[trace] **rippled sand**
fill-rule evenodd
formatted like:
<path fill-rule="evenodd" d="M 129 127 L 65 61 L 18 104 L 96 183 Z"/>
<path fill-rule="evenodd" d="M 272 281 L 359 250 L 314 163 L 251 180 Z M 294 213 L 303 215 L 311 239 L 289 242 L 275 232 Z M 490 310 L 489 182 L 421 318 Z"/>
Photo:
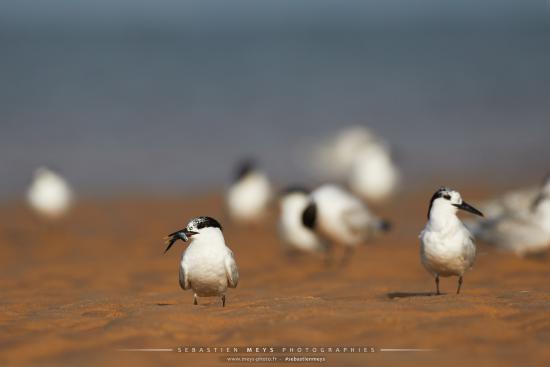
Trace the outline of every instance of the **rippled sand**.
<path fill-rule="evenodd" d="M 253 228 L 237 228 L 224 220 L 219 197 L 214 195 L 190 199 L 184 197 L 90 201 L 80 201 L 71 217 L 59 223 L 44 223 L 19 204 L 4 204 L 0 209 L 0 364 L 4 366 L 175 365 L 203 366 L 221 362 L 227 353 L 196 354 L 171 352 L 121 352 L 120 348 L 176 348 L 180 346 L 374 346 L 378 352 L 370 354 L 323 354 L 329 364 L 364 365 L 463 365 L 467 363 L 485 366 L 550 364 L 550 259 L 522 260 L 481 245 L 475 267 L 466 275 L 462 295 L 455 295 L 456 278 L 442 279 L 443 296 L 433 296 L 434 281 L 419 263 L 417 235 L 424 224 L 430 190 L 404 195 L 401 205 L 392 204 L 383 212 L 395 223 L 395 231 L 374 243 L 359 248 L 349 266 L 324 269 L 322 259 L 304 257 L 288 260 L 281 253 L 273 222 Z M 162 236 L 181 227 L 195 215 L 212 215 L 224 222 L 226 240 L 235 253 L 241 272 L 239 288 L 229 291 L 227 307 L 221 308 L 218 299 L 200 299 L 199 306 L 192 306 L 192 292 L 182 292 L 178 284 L 178 263 L 183 246 L 181 242 L 164 256 Z M 379 352 L 379 348 L 430 348 L 431 352 Z M 473 205 L 487 190 L 461 190 Z"/>

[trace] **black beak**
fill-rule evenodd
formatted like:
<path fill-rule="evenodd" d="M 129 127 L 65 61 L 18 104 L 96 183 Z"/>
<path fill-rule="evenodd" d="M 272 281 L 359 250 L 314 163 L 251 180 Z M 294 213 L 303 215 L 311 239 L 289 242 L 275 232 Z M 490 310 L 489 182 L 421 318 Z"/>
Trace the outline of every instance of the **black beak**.
<path fill-rule="evenodd" d="M 467 203 L 463 201 L 462 204 L 451 204 L 458 208 L 469 212 L 479 216 L 483 217 L 483 214 L 478 210 Z"/>
<path fill-rule="evenodd" d="M 198 234 L 198 232 L 190 231 L 186 229 L 184 229 L 170 234 L 166 237 L 165 238 L 165 244 L 167 244 L 167 246 L 164 252 L 165 253 L 170 249 L 175 242 L 179 239 L 185 242 L 189 240 L 189 236 L 190 237 L 195 234 Z"/>

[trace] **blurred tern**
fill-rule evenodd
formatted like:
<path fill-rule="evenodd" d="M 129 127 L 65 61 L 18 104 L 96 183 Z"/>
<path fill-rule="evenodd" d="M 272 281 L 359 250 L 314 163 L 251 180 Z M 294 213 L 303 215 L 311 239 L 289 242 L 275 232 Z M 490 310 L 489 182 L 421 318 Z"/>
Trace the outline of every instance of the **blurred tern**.
<path fill-rule="evenodd" d="M 316 151 L 316 156 L 315 165 L 325 175 L 333 179 L 343 179 L 347 177 L 352 166 L 355 157 L 359 149 L 372 143 L 379 142 L 379 138 L 374 135 L 369 129 L 363 126 L 352 126 L 344 129 L 327 141 L 322 143 Z"/>
<path fill-rule="evenodd" d="M 27 192 L 27 200 L 29 205 L 37 212 L 45 217 L 54 218 L 60 217 L 66 213 L 72 203 L 73 195 L 68 183 L 60 175 L 45 167 L 41 167 L 35 170 L 33 180 Z"/>
<path fill-rule="evenodd" d="M 432 195 L 428 212 L 428 223 L 420 234 L 420 255 L 422 264 L 435 278 L 437 295 L 439 295 L 439 277 L 458 276 L 457 294 L 459 294 L 463 280 L 463 273 L 473 265 L 476 255 L 476 248 L 471 234 L 461 221 L 456 214 L 457 210 L 461 209 L 483 217 L 482 213 L 462 200 L 460 193 L 448 188 L 441 188 Z"/>
<path fill-rule="evenodd" d="M 296 187 L 291 187 L 284 191 L 279 200 L 280 204 L 279 231 L 279 235 L 282 241 L 286 246 L 288 250 L 295 250 L 312 253 L 325 251 L 327 246 L 325 242 L 319 238 L 317 234 L 303 224 L 302 217 L 303 213 L 310 201 L 308 192 L 304 189 Z"/>
<path fill-rule="evenodd" d="M 541 191 L 542 190 L 546 190 L 550 193 L 550 173 L 544 180 L 541 186 L 529 187 L 509 192 L 500 197 L 481 204 L 481 209 L 487 218 L 496 218 L 504 214 L 516 213 L 520 212 L 523 213 L 531 211 L 533 203 Z"/>
<path fill-rule="evenodd" d="M 346 250 L 343 262 L 347 261 L 353 250 L 356 246 L 367 241 L 377 234 L 389 230 L 390 226 L 387 221 L 379 218 L 370 212 L 365 203 L 355 196 L 337 185 L 330 184 L 326 184 L 313 191 L 310 195 L 310 202 L 303 213 L 302 218 L 304 225 L 309 228 L 313 229 L 324 238 L 329 241 L 343 246 Z"/>
<path fill-rule="evenodd" d="M 513 252 L 519 256 L 537 255 L 545 252 L 550 246 L 550 186 L 548 178 L 544 186 L 538 190 L 538 193 L 531 199 L 530 203 L 526 208 L 522 204 L 517 211 L 503 211 L 501 215 L 477 223 L 472 225 L 473 233 L 480 239 L 496 246 L 501 249 Z"/>
<path fill-rule="evenodd" d="M 230 218 L 238 222 L 249 223 L 258 222 L 266 215 L 272 196 L 272 187 L 266 175 L 257 169 L 253 161 L 248 160 L 242 162 L 237 168 L 234 181 L 227 191 L 226 200 L 226 205 Z"/>
<path fill-rule="evenodd" d="M 349 183 L 352 191 L 368 202 L 377 203 L 387 200 L 396 191 L 399 180 L 399 172 L 392 160 L 389 150 L 385 145 L 373 142 L 360 148 L 356 153 L 351 165 L 349 177 Z"/>
<path fill-rule="evenodd" d="M 225 293 L 228 287 L 236 288 L 239 280 L 238 268 L 231 250 L 226 246 L 220 223 L 213 218 L 203 216 L 192 219 L 185 228 L 175 232 L 166 237 L 166 253 L 178 239 L 185 241 L 190 240 L 190 244 L 183 253 L 180 265 L 179 282 L 182 289 L 186 290 L 191 288 L 194 292 L 194 305 L 198 304 L 197 297 L 208 297 L 217 296 L 221 297 L 222 306 L 225 307 L 226 297 Z"/>

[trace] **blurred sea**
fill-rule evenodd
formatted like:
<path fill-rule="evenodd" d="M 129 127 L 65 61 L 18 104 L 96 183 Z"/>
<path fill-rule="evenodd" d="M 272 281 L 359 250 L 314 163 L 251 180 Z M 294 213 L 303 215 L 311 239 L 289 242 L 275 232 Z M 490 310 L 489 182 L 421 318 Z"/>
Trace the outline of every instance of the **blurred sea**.
<path fill-rule="evenodd" d="M 0 38 L 0 198 L 20 195 L 34 167 L 46 164 L 64 173 L 77 190 L 87 194 L 148 193 L 177 193 L 223 187 L 236 160 L 244 156 L 256 156 L 279 184 L 318 179 L 308 163 L 310 149 L 320 138 L 347 125 L 366 124 L 391 142 L 407 182 L 416 185 L 435 180 L 451 186 L 453 181 L 524 182 L 540 179 L 550 168 L 550 27 L 525 30 L 404 30 L 380 31 L 355 28 L 340 30 L 285 29 L 239 32 L 174 33 L 150 32 L 112 35 L 108 33 L 25 35 L 2 34 Z"/>

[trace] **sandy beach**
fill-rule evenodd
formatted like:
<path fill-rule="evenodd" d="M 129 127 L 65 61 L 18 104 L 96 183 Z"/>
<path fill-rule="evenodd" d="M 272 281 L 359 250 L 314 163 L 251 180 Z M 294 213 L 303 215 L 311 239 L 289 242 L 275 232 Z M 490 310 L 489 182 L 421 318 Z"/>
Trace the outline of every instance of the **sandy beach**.
<path fill-rule="evenodd" d="M 321 258 L 301 257 L 289 260 L 282 254 L 273 219 L 260 226 L 248 228 L 235 227 L 224 218 L 220 196 L 216 194 L 193 197 L 80 200 L 69 218 L 56 223 L 43 222 L 19 202 L 0 206 L 0 365 L 5 366 L 135 366 L 180 365 L 203 366 L 223 363 L 232 353 L 178 353 L 178 347 L 193 346 L 224 347 L 317 346 L 372 346 L 375 353 L 284 353 L 280 356 L 305 355 L 326 357 L 326 365 L 434 365 L 461 366 L 550 365 L 550 258 L 522 260 L 479 243 L 476 265 L 466 275 L 462 294 L 455 296 L 456 278 L 443 278 L 441 284 L 443 295 L 434 297 L 434 279 L 419 265 L 418 234 L 424 225 L 431 188 L 403 194 L 401 202 L 384 208 L 381 212 L 394 223 L 394 231 L 372 243 L 358 248 L 349 266 L 325 268 Z M 225 225 L 225 237 L 236 256 L 242 278 L 237 289 L 229 291 L 227 306 L 222 309 L 217 299 L 200 299 L 198 307 L 192 304 L 192 293 L 182 291 L 178 284 L 178 262 L 185 245 L 181 242 L 165 255 L 162 236 L 185 225 L 188 219 L 199 214 L 218 217 Z M 479 188 L 461 188 L 462 195 L 473 205 L 489 192 Z M 173 351 L 139 352 L 119 351 L 130 348 L 159 348 Z M 423 352 L 380 351 L 401 348 L 431 349 Z M 255 352 L 253 357 L 270 355 Z"/>
<path fill-rule="evenodd" d="M 475 266 L 465 274 L 461 294 L 456 294 L 458 278 L 442 278 L 438 296 L 433 278 L 420 263 L 419 234 L 425 225 L 430 198 L 441 185 L 458 190 L 466 202 L 481 210 L 480 202 L 515 189 L 541 186 L 550 171 L 550 42 L 549 1 L 248 1 L 133 1 L 129 0 L 85 1 L 0 1 L 0 327 L 0 367 L 191 366 L 271 365 L 471 367 L 550 366 L 550 255 L 524 259 L 478 242 Z M 335 260 L 328 267 L 322 255 L 287 256 L 277 234 L 278 208 L 274 205 L 264 222 L 248 228 L 229 221 L 223 192 L 240 179 L 246 180 L 230 201 L 241 209 L 260 207 L 271 190 L 304 185 L 310 189 L 337 181 L 373 203 L 396 190 L 396 197 L 373 211 L 393 225 L 390 232 L 356 249 L 350 262 L 342 267 L 343 248 L 335 248 Z M 226 308 L 218 298 L 202 298 L 193 306 L 193 292 L 181 290 L 178 277 L 182 253 L 188 244 L 178 241 L 167 254 L 163 238 L 198 216 L 213 216 L 224 226 L 224 238 L 235 255 L 241 277 L 237 288 L 228 290 Z M 519 205 L 536 210 L 536 222 L 546 221 L 550 185 Z M 73 198 L 74 204 L 67 216 L 54 221 L 41 218 L 26 205 L 51 215 L 61 214 Z M 335 213 L 339 200 L 329 192 L 316 206 Z M 533 226 L 509 236 L 548 239 Z M 441 220 L 439 208 L 433 216 L 445 231 L 456 222 Z M 293 197 L 286 207 L 295 210 L 308 199 Z M 475 219 L 471 213 L 461 211 L 459 218 Z M 458 244 L 458 234 L 444 245 Z"/>

